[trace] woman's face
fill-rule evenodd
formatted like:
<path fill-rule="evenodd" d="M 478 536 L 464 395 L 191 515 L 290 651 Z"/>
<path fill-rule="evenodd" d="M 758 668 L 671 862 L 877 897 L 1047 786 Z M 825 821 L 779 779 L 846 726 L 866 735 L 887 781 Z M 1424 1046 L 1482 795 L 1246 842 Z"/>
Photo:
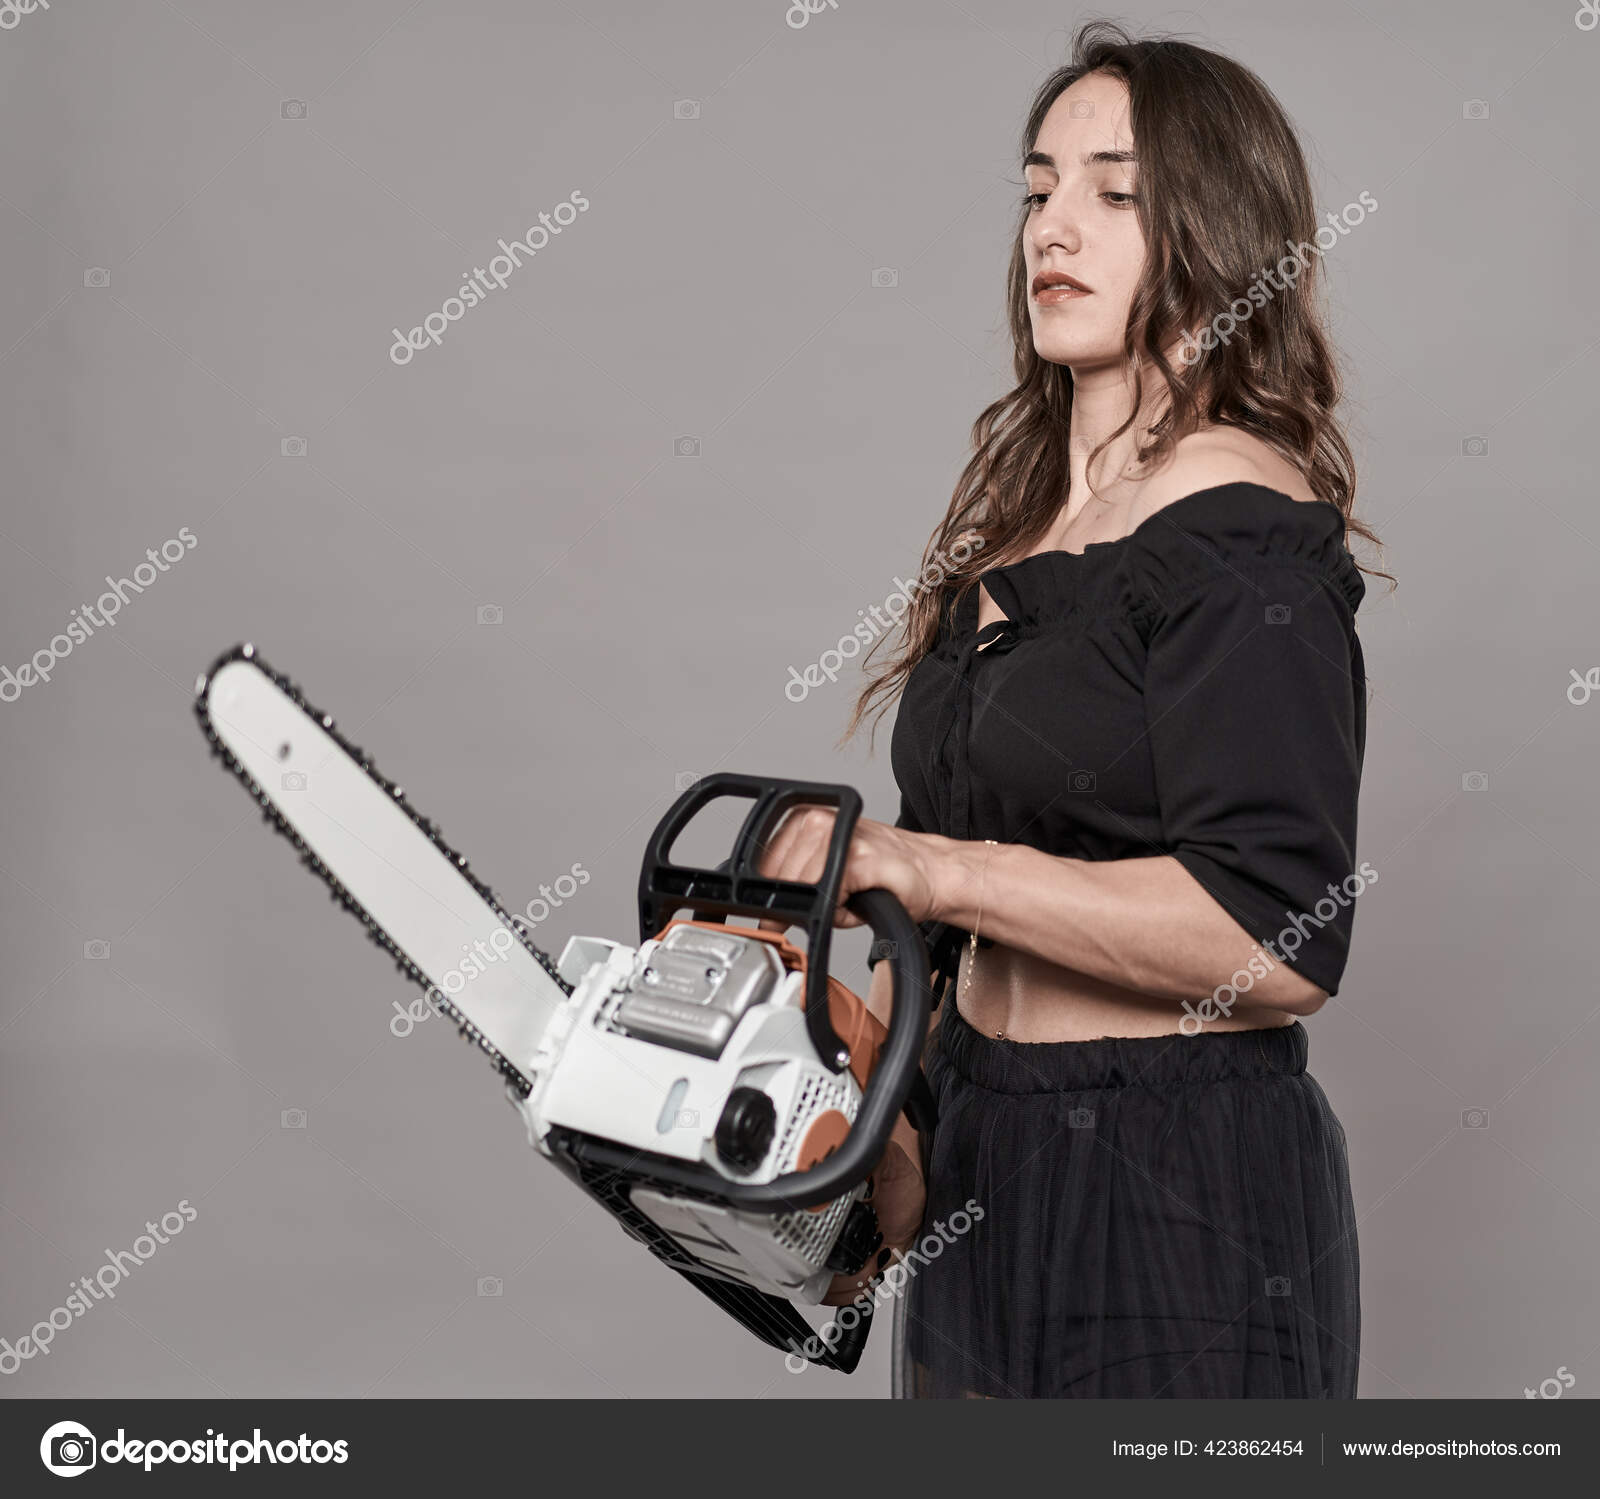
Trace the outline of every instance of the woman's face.
<path fill-rule="evenodd" d="M 1135 200 L 1137 186 L 1127 89 L 1119 79 L 1090 73 L 1061 94 L 1050 107 L 1024 166 L 1030 207 L 1023 228 L 1029 311 L 1036 350 L 1042 359 L 1071 367 L 1075 377 L 1094 367 L 1121 366 L 1123 342 L 1132 296 L 1143 268 L 1146 248 Z M 1049 283 L 1064 274 L 1081 288 L 1052 289 Z"/>

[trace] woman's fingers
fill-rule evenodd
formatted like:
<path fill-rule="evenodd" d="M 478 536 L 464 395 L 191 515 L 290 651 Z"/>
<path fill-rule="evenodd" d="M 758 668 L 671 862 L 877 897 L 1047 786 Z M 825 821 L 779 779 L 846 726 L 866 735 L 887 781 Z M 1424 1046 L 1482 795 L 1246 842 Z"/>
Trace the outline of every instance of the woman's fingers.
<path fill-rule="evenodd" d="M 770 836 L 757 864 L 758 872 L 767 877 L 788 882 L 814 884 L 820 879 L 826 863 L 826 854 L 833 827 L 833 813 L 827 809 L 805 804 L 790 809 Z M 783 932 L 791 923 L 775 918 L 762 918 L 758 923 L 759 929 Z"/>
<path fill-rule="evenodd" d="M 866 922 L 847 909 L 847 902 L 857 891 L 885 887 L 897 896 L 915 921 L 927 920 L 932 911 L 932 889 L 923 836 L 863 818 L 857 821 L 848 850 L 833 924 L 840 928 L 862 927 Z M 756 864 L 759 872 L 771 878 L 813 886 L 823 875 L 836 821 L 835 810 L 807 803 L 790 809 L 770 837 Z M 761 929 L 783 931 L 791 924 L 776 918 L 762 918 L 759 923 Z"/>

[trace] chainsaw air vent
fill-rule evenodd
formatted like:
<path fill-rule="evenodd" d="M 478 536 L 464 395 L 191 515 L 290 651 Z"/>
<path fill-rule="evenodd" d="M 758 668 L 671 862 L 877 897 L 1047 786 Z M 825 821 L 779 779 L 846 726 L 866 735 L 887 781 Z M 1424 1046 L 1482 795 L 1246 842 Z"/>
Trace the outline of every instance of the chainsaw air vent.
<path fill-rule="evenodd" d="M 813 1071 L 805 1079 L 778 1149 L 775 1164 L 775 1175 L 795 1170 L 799 1145 L 809 1124 L 821 1113 L 836 1109 L 853 1122 L 858 1108 L 858 1098 L 854 1090 L 846 1085 L 843 1079 L 846 1074 L 837 1077 Z"/>

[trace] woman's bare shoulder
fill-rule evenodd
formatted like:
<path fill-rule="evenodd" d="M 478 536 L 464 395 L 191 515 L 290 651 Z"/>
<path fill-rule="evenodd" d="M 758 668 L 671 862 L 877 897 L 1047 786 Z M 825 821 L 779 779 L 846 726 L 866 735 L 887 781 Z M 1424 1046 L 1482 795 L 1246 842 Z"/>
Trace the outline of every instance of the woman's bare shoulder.
<path fill-rule="evenodd" d="M 1262 438 L 1238 428 L 1216 426 L 1182 437 L 1167 461 L 1145 481 L 1140 490 L 1133 523 L 1137 524 L 1167 505 L 1196 492 L 1233 483 L 1251 483 L 1275 490 L 1301 502 L 1317 500 L 1303 473 Z"/>

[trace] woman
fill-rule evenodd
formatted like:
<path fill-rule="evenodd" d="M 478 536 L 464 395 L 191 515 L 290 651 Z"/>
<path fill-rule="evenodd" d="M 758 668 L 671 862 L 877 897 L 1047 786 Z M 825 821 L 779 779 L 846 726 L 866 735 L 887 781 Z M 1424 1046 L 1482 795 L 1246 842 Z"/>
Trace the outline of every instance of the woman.
<path fill-rule="evenodd" d="M 924 1058 L 941 1114 L 931 1141 L 901 1125 L 873 1189 L 888 1245 L 911 1251 L 896 1312 L 896 1394 L 941 1397 L 1354 1397 L 1359 1343 L 1358 1256 L 1343 1129 L 1306 1066 L 1306 1017 L 1339 989 L 1358 895 L 1378 874 L 1354 860 L 1367 693 L 1354 618 L 1365 584 L 1345 545 L 1354 488 L 1350 453 L 1336 422 L 1337 379 L 1315 300 L 1323 233 L 1294 129 L 1256 76 L 1214 53 L 1093 23 L 1036 97 L 1023 138 L 1026 198 L 1008 284 L 1018 386 L 979 417 L 973 458 L 927 551 L 926 588 L 907 617 L 904 654 L 862 693 L 847 738 L 874 699 L 902 689 L 891 754 L 903 801 L 896 825 L 859 822 L 844 889 L 890 888 L 922 924 L 946 992 Z M 806 808 L 776 831 L 763 867 L 782 878 L 816 879 L 833 814 Z M 857 1294 L 860 1279 L 839 1278 L 831 1301 Z M 882 1018 L 887 997 L 876 973 L 869 1003 Z"/>

